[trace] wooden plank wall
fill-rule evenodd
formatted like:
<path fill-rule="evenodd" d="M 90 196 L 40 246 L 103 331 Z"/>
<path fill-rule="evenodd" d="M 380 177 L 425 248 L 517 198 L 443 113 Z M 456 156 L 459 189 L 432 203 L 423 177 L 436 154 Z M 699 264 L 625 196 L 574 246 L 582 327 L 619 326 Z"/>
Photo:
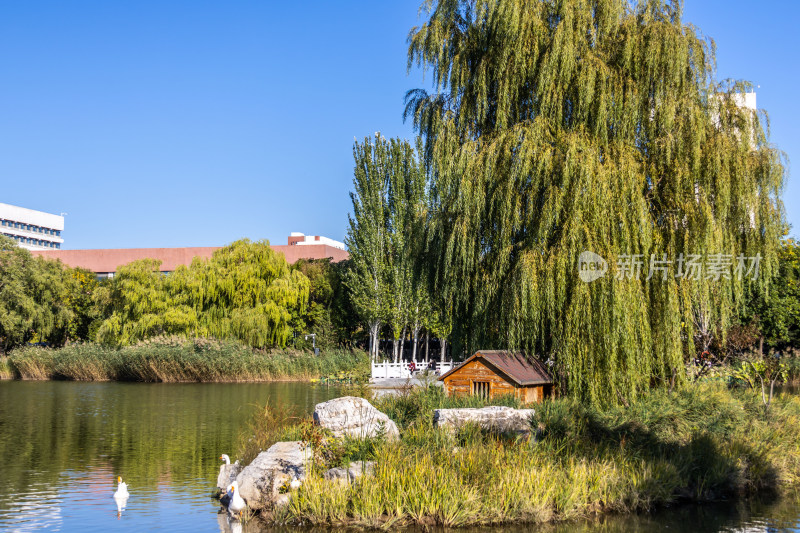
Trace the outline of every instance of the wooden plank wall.
<path fill-rule="evenodd" d="M 543 386 L 525 387 L 518 387 L 513 383 L 508 382 L 478 359 L 474 359 L 459 368 L 449 376 L 444 379 L 444 387 L 447 395 L 465 396 L 473 394 L 473 382 L 490 382 L 490 398 L 506 395 L 514 395 L 525 403 L 534 403 L 541 402 L 544 395 Z"/>

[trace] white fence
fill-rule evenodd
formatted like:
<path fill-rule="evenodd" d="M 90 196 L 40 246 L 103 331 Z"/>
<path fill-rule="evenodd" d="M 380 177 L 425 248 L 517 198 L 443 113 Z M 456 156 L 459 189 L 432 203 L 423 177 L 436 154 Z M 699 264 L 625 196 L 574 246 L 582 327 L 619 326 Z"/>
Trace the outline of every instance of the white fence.
<path fill-rule="evenodd" d="M 374 379 L 388 379 L 392 378 L 403 379 L 411 379 L 412 375 L 409 361 L 397 363 L 387 361 L 378 363 L 372 361 L 371 368 L 371 377 Z M 437 361 L 435 364 L 435 370 L 439 375 L 443 374 L 453 368 L 453 361 L 441 363 Z M 413 365 L 415 369 L 413 374 L 423 373 L 428 367 L 429 363 L 422 361 L 419 362 L 415 361 Z"/>

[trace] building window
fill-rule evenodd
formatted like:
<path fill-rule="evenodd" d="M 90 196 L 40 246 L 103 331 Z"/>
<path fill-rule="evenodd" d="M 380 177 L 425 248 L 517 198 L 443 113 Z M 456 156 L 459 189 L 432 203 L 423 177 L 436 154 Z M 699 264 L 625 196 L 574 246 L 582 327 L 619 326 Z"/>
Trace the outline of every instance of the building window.
<path fill-rule="evenodd" d="M 490 395 L 490 382 L 473 382 L 472 392 L 474 396 L 479 396 L 485 399 L 489 399 Z"/>

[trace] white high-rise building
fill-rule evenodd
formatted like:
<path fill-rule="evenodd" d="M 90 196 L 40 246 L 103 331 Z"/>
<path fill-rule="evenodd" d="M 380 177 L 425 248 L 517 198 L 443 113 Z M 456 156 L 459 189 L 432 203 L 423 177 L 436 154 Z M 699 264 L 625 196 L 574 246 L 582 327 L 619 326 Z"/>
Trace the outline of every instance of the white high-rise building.
<path fill-rule="evenodd" d="M 60 236 L 64 228 L 64 217 L 21 207 L 0 203 L 0 233 L 13 239 L 22 247 L 31 250 L 41 250 L 60 249 L 64 241 Z"/>

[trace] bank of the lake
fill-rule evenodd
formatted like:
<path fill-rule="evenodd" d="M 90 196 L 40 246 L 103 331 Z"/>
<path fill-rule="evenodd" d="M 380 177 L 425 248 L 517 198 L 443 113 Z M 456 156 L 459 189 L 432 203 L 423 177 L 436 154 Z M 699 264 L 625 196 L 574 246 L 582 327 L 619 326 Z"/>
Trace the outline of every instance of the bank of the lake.
<path fill-rule="evenodd" d="M 0 357 L 0 378 L 30 380 L 121 381 L 156 382 L 241 382 L 264 381 L 307 381 L 326 376 L 348 376 L 356 379 L 369 377 L 369 356 L 362 351 L 338 350 L 321 351 L 318 355 L 304 351 L 259 351 L 235 342 L 209 339 L 156 338 L 136 345 L 117 348 L 93 344 L 74 344 L 59 348 L 28 346 L 16 349 L 7 357 Z"/>
<path fill-rule="evenodd" d="M 369 527 L 385 527 L 389 525 L 462 526 L 559 522 L 610 513 L 632 513 L 678 503 L 720 501 L 795 490 L 800 480 L 800 396 L 780 393 L 767 411 L 753 390 L 731 390 L 720 384 L 695 384 L 673 393 L 659 390 L 631 406 L 594 410 L 568 399 L 549 400 L 539 406 L 533 423 L 534 437 L 529 441 L 505 439 L 469 428 L 454 434 L 432 428 L 431 415 L 433 408 L 475 404 L 475 400 L 446 399 L 436 387 L 402 396 L 376 399 L 373 404 L 400 425 L 400 442 L 325 443 L 310 477 L 294 495 L 287 509 L 265 517 L 274 523 Z M 376 460 L 375 473 L 352 484 L 330 483 L 321 477 L 324 469 L 360 459 Z M 282 434 L 293 439 L 303 434 L 304 428 L 289 424 Z"/>

